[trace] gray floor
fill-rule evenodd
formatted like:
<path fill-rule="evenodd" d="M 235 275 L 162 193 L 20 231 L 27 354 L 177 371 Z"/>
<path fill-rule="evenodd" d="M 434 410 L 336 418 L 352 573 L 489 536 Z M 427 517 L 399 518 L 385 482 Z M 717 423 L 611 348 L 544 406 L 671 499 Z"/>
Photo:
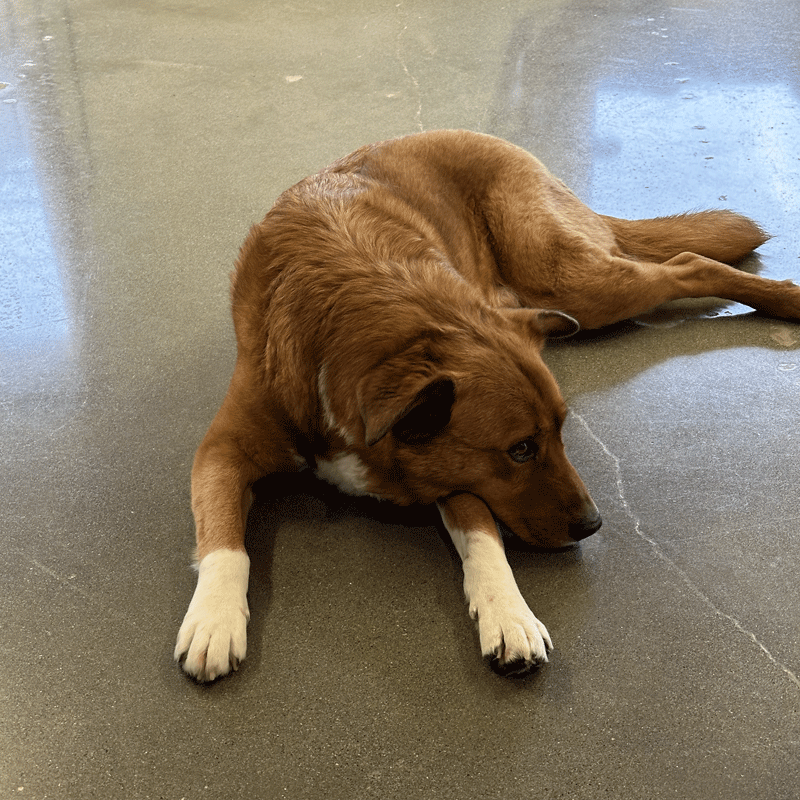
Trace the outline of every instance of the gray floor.
<path fill-rule="evenodd" d="M 760 317 L 737 305 L 674 308 L 636 324 L 551 348 L 548 356 L 573 410 L 567 430 L 568 450 L 605 515 L 604 528 L 572 553 L 509 553 L 522 592 L 557 642 L 551 663 L 527 680 L 500 679 L 483 665 L 461 595 L 460 566 L 431 512 L 349 501 L 309 481 L 264 486 L 253 513 L 250 654 L 238 673 L 207 688 L 187 680 L 171 661 L 173 639 L 193 589 L 188 475 L 193 452 L 224 393 L 235 353 L 227 303 L 228 270 L 247 229 L 293 181 L 366 142 L 423 129 L 463 127 L 502 135 L 532 150 L 598 211 L 621 216 L 651 216 L 700 207 L 732 207 L 755 217 L 775 235 L 760 251 L 764 275 L 800 279 L 800 4 L 783 0 L 699 0 L 671 5 L 633 0 L 374 2 L 114 2 L 19 0 L 0 8 L 0 381 L 2 493 L 0 607 L 0 796 L 27 798 L 645 798 L 797 798 L 800 781 L 799 505 L 800 326 Z"/>

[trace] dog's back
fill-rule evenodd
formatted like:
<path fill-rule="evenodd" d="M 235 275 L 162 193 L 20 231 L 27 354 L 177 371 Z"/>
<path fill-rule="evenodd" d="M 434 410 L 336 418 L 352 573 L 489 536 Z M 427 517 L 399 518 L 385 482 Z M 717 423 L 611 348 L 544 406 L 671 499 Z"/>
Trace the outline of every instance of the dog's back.
<path fill-rule="evenodd" d="M 635 315 L 676 297 L 703 295 L 707 285 L 690 285 L 680 274 L 683 264 L 665 268 L 664 263 L 687 254 L 729 264 L 738 261 L 769 238 L 754 222 L 729 210 L 705 211 L 669 217 L 631 221 L 595 214 L 531 155 L 512 144 L 487 135 L 461 131 L 436 131 L 365 146 L 284 192 L 262 223 L 254 227 L 243 247 L 234 279 L 233 306 L 240 347 L 263 353 L 265 333 L 272 328 L 271 303 L 285 281 L 304 281 L 304 305 L 293 316 L 312 325 L 331 294 L 353 280 L 366 300 L 371 286 L 395 297 L 398 287 L 378 289 L 382 270 L 401 268 L 422 278 L 438 271 L 440 281 L 446 281 L 445 272 L 456 270 L 487 305 L 536 307 L 566 311 L 585 328 L 599 327 Z M 721 274 L 717 266 L 715 294 L 744 302 L 755 288 L 736 271 Z M 755 300 L 767 312 L 785 315 L 783 308 L 762 295 Z"/>

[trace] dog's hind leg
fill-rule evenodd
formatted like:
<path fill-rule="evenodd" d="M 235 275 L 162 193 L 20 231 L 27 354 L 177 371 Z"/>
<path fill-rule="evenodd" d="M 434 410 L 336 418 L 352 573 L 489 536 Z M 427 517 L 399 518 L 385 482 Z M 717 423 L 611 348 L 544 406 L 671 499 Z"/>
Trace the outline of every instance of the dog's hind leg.
<path fill-rule="evenodd" d="M 574 317 L 584 329 L 594 329 L 642 314 L 666 302 L 684 298 L 714 297 L 739 302 L 771 316 L 800 320 L 800 288 L 789 280 L 778 281 L 751 274 L 694 253 L 682 253 L 662 263 L 645 262 L 619 257 L 610 257 L 596 264 L 587 264 L 580 280 L 554 298 L 543 298 L 545 305 L 551 305 Z M 523 296 L 528 303 L 535 304 L 539 298 Z"/>
<path fill-rule="evenodd" d="M 800 287 L 790 280 L 774 280 L 751 274 L 711 259 L 686 252 L 664 262 L 664 266 L 670 268 L 673 278 L 680 290 L 676 297 L 717 297 L 735 301 L 751 307 L 768 315 L 785 319 L 800 320 Z"/>
<path fill-rule="evenodd" d="M 553 646 L 546 628 L 532 613 L 520 592 L 506 558 L 503 543 L 492 514 L 482 500 L 471 494 L 456 494 L 438 502 L 443 521 L 462 560 L 464 575 L 464 589 L 471 617 L 477 620 L 481 650 L 484 657 L 490 660 L 493 669 L 502 675 L 523 674 L 547 661 L 547 653 Z"/>
<path fill-rule="evenodd" d="M 585 328 L 596 328 L 641 314 L 665 302 L 686 297 L 717 297 L 738 301 L 770 315 L 790 319 L 800 319 L 800 289 L 790 281 L 776 281 L 746 273 L 721 262 L 739 260 L 769 238 L 754 221 L 730 211 L 718 210 L 647 220 L 624 220 L 595 214 L 531 156 L 516 148 L 496 143 L 492 146 L 504 168 L 491 172 L 482 196 L 481 210 L 488 228 L 499 281 L 509 287 L 526 306 L 560 310 L 571 315 Z"/>

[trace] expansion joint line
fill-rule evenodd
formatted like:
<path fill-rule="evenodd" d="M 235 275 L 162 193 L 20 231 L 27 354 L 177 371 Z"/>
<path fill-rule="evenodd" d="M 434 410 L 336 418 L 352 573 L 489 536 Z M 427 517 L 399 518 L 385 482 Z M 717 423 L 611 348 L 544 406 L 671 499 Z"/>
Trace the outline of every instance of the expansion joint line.
<path fill-rule="evenodd" d="M 656 541 L 645 533 L 641 527 L 641 521 L 633 511 L 627 499 L 620 460 L 594 432 L 584 418 L 572 409 L 571 415 L 579 421 L 593 441 L 597 443 L 604 453 L 612 461 L 619 501 L 625 513 L 631 521 L 636 535 L 649 544 L 654 554 L 681 578 L 692 594 L 711 610 L 715 616 L 728 622 L 740 633 L 756 645 L 773 665 L 782 671 L 791 682 L 800 689 L 800 679 L 784 664 L 775 658 L 772 654 L 753 632 L 744 627 L 738 619 L 718 608 L 713 602 L 691 579 L 688 574 L 667 556 Z"/>

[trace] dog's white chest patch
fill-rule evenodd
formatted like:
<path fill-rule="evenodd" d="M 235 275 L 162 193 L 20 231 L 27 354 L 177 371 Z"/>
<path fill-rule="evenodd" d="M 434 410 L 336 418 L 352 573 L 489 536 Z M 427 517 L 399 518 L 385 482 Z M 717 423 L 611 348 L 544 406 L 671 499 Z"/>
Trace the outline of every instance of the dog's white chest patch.
<path fill-rule="evenodd" d="M 368 469 L 360 459 L 354 453 L 342 453 L 329 460 L 318 459 L 315 474 L 320 478 L 334 485 L 343 492 L 354 495 L 370 495 L 369 487 L 370 483 Z"/>

